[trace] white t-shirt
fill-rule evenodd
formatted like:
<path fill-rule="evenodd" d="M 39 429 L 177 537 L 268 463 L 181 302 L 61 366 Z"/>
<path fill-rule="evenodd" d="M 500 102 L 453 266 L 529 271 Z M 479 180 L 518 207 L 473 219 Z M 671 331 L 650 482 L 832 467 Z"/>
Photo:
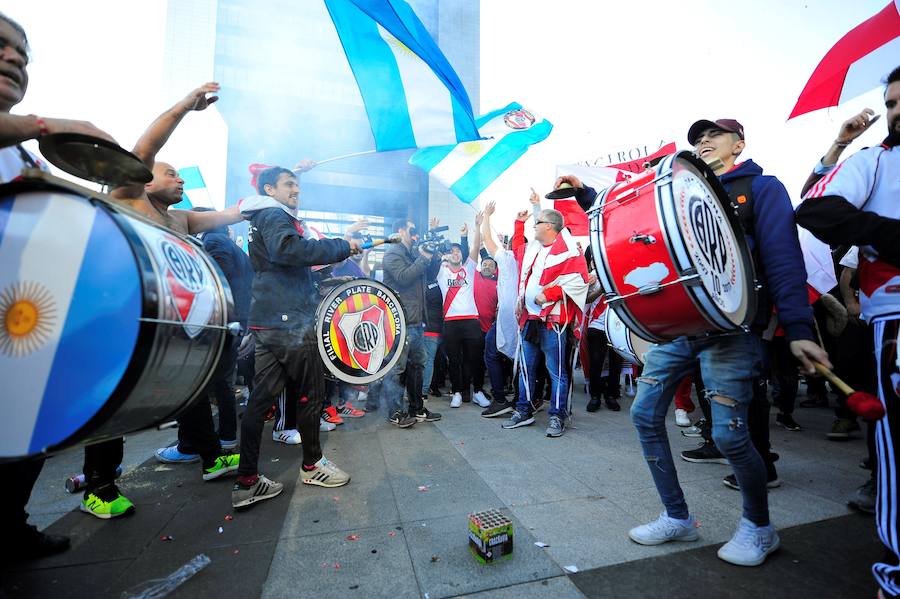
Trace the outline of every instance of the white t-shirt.
<path fill-rule="evenodd" d="M 535 302 L 535 297 L 544 290 L 540 282 L 546 259 L 550 252 L 552 244 L 542 248 L 538 253 L 536 257 L 530 273 L 525 291 L 525 305 L 530 315 L 539 316 L 543 307 Z"/>
<path fill-rule="evenodd" d="M 470 258 L 466 258 L 463 267 L 458 271 L 454 272 L 445 264 L 441 266 L 437 278 L 444 300 L 443 314 L 444 320 L 477 319 L 478 315 L 474 294 L 474 278 L 476 271 L 476 263 Z"/>

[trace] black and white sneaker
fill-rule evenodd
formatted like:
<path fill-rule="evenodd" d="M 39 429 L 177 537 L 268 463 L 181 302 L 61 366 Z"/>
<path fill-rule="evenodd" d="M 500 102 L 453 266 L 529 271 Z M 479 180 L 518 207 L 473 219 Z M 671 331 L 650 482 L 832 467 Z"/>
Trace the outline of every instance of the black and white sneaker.
<path fill-rule="evenodd" d="M 680 453 L 683 460 L 694 463 L 716 463 L 728 465 L 728 461 L 721 453 L 713 442 L 704 442 L 696 450 L 687 450 Z"/>
<path fill-rule="evenodd" d="M 734 474 L 730 474 L 723 478 L 723 484 L 727 487 L 737 490 L 741 489 Z M 776 473 L 773 478 L 771 474 L 767 481 L 767 488 L 770 489 L 781 487 L 781 482 Z"/>
<path fill-rule="evenodd" d="M 535 420 L 533 415 L 520 413 L 520 412 L 516 410 L 512 414 L 509 420 L 501 425 L 502 428 L 507 429 L 512 429 L 533 424 Z"/>
<path fill-rule="evenodd" d="M 803 430 L 802 428 L 793 418 L 791 414 L 778 413 L 775 418 L 776 424 L 784 428 L 789 431 L 795 432 Z"/>
<path fill-rule="evenodd" d="M 687 428 L 681 430 L 681 434 L 685 437 L 698 438 L 702 436 L 702 429 L 706 422 L 705 419 L 701 418 L 694 425 Z"/>
<path fill-rule="evenodd" d="M 412 417 L 405 413 L 398 410 L 390 417 L 389 421 L 396 426 L 400 428 L 407 428 L 413 426 L 417 421 L 416 417 Z"/>
<path fill-rule="evenodd" d="M 509 402 L 499 402 L 495 400 L 485 409 L 481 412 L 481 416 L 487 418 L 491 418 L 503 415 L 513 411 L 513 405 Z"/>
<path fill-rule="evenodd" d="M 273 498 L 281 493 L 283 489 L 283 484 L 267 479 L 264 475 L 259 475 L 257 481 L 253 486 L 245 487 L 236 482 L 232 491 L 232 505 L 235 509 L 249 506 L 259 501 Z"/>
<path fill-rule="evenodd" d="M 413 416 L 417 422 L 433 422 L 441 420 L 442 417 L 440 413 L 432 412 L 425 408 L 424 408 Z"/>

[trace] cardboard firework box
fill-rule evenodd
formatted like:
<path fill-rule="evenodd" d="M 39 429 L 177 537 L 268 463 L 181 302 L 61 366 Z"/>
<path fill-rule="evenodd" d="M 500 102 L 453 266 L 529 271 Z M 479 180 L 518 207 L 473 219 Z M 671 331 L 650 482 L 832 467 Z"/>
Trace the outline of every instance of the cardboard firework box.
<path fill-rule="evenodd" d="M 484 564 L 490 564 L 502 558 L 510 558 L 513 550 L 513 528 L 512 521 L 496 509 L 492 509 L 468 515 L 469 541 L 469 548 L 477 560 Z"/>

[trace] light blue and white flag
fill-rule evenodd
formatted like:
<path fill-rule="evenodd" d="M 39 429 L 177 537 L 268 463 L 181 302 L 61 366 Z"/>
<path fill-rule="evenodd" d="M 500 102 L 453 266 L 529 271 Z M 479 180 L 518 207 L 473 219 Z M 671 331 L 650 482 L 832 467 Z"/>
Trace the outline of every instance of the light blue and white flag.
<path fill-rule="evenodd" d="M 479 139 L 469 96 L 457 75 L 424 26 L 407 3 L 402 0 L 324 0 L 333 21 L 363 99 L 374 137 L 377 152 L 457 143 Z"/>
<path fill-rule="evenodd" d="M 486 139 L 447 146 L 425 148 L 413 154 L 409 162 L 427 172 L 447 187 L 463 202 L 471 203 L 496 179 L 528 150 L 530 146 L 547 138 L 552 130 L 552 124 L 548 121 L 537 117 L 519 104 L 514 102 L 503 108 L 484 115 L 476 119 L 480 134 Z"/>
<path fill-rule="evenodd" d="M 213 204 L 204 180 L 198 166 L 194 166 L 183 168 L 178 170 L 179 176 L 183 179 L 184 184 L 182 201 L 174 205 L 173 208 L 189 210 L 195 207 L 201 207 L 214 208 Z"/>

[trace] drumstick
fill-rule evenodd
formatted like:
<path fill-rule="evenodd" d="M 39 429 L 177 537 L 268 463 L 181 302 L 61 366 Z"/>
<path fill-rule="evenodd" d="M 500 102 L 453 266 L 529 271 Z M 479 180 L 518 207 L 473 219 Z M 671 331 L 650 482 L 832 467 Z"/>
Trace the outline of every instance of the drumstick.
<path fill-rule="evenodd" d="M 387 238 L 364 243 L 360 245 L 360 249 L 364 250 L 371 249 L 378 246 L 385 244 L 390 244 L 402 242 L 401 241 L 400 235 L 395 233 L 388 237 Z"/>
<path fill-rule="evenodd" d="M 840 389 L 844 394 L 848 396 L 847 405 L 853 412 L 867 420 L 877 420 L 881 418 L 886 414 L 883 405 L 874 395 L 860 391 L 855 391 L 830 370 L 818 362 L 813 361 L 813 364 L 818 373 L 826 377 L 829 381 Z"/>

